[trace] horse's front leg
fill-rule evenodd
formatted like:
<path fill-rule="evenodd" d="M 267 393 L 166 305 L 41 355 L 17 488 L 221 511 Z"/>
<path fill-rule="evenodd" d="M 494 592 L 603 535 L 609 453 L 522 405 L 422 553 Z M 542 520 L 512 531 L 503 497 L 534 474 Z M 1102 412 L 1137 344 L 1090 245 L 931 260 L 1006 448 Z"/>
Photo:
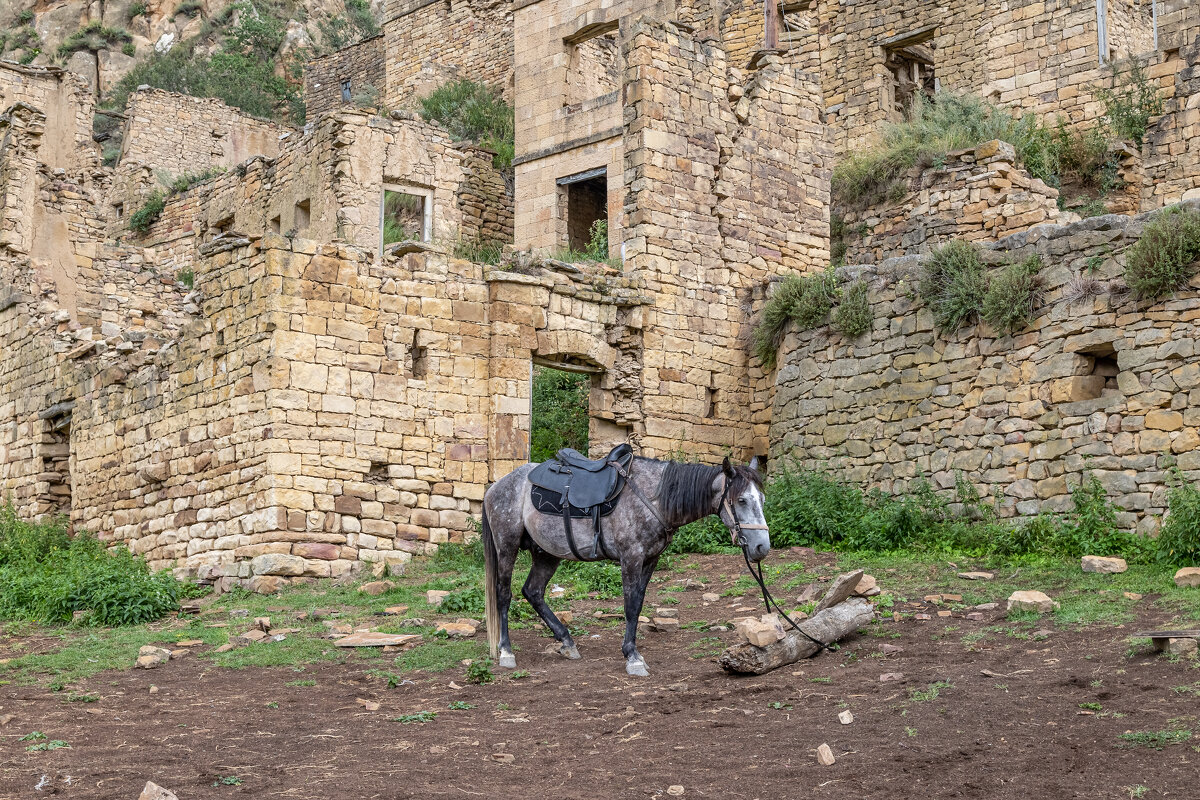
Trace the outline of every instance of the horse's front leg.
<path fill-rule="evenodd" d="M 644 601 L 647 585 L 657 563 L 657 557 L 646 559 L 639 557 L 622 560 L 622 575 L 626 628 L 622 651 L 626 659 L 627 674 L 644 677 L 649 675 L 647 666 L 636 647 L 636 638 L 638 621 Z"/>

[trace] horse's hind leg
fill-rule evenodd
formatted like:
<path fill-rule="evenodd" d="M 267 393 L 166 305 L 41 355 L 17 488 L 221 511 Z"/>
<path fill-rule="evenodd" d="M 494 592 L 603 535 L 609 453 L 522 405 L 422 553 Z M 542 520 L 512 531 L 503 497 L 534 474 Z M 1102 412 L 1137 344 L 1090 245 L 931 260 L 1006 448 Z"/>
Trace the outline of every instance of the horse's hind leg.
<path fill-rule="evenodd" d="M 531 548 L 533 553 L 533 563 L 522 591 L 524 596 L 546 624 L 557 641 L 561 643 L 559 654 L 571 659 L 578 659 L 580 655 L 567 627 L 553 612 L 546 602 L 544 594 L 546 587 L 559 565 L 560 559 L 535 547 Z"/>

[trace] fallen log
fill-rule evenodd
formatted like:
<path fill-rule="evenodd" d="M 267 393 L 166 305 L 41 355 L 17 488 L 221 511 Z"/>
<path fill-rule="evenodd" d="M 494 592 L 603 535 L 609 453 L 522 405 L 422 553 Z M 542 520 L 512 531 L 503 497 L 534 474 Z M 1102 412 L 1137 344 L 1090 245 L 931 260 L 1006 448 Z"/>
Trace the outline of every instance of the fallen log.
<path fill-rule="evenodd" d="M 779 641 L 760 647 L 744 642 L 727 648 L 719 657 L 719 663 L 727 672 L 738 673 L 761 674 L 814 655 L 822 648 L 799 632 L 792 630 Z M 853 597 L 814 614 L 811 618 L 799 623 L 800 628 L 806 633 L 824 644 L 830 644 L 850 634 L 874 619 L 874 607 L 865 598 Z"/>

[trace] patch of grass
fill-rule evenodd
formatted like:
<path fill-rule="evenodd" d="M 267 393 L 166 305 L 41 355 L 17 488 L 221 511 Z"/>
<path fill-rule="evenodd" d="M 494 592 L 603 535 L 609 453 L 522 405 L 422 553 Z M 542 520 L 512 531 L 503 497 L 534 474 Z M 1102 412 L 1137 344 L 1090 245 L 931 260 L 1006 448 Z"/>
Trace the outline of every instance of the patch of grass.
<path fill-rule="evenodd" d="M 175 16 L 183 15 L 190 18 L 194 18 L 201 15 L 203 11 L 203 4 L 197 0 L 185 0 L 177 5 L 174 11 Z"/>
<path fill-rule="evenodd" d="M 474 705 L 463 701 L 451 701 L 448 705 L 448 710 L 469 710 L 474 708 Z"/>
<path fill-rule="evenodd" d="M 1040 257 L 1035 254 L 1021 262 L 1006 266 L 991 277 L 979 313 L 981 318 L 999 334 L 1012 334 L 1025 328 L 1033 317 L 1041 292 L 1041 281 L 1038 274 L 1042 266 Z"/>
<path fill-rule="evenodd" d="M 123 29 L 105 26 L 98 20 L 93 20 L 66 38 L 58 48 L 57 53 L 60 58 L 65 58 L 78 51 L 86 51 L 95 53 L 104 50 L 111 49 L 132 40 L 131 34 Z"/>
<path fill-rule="evenodd" d="M 1183 744 L 1192 738 L 1192 730 L 1161 730 L 1159 731 L 1145 731 L 1124 733 L 1119 736 L 1122 746 L 1131 747 L 1143 746 L 1155 750 L 1162 750 L 1168 746 Z"/>
<path fill-rule="evenodd" d="M 793 708 L 793 704 L 779 701 L 769 702 L 767 707 L 776 710 L 790 710 Z"/>
<path fill-rule="evenodd" d="M 297 680 L 290 681 L 285 684 L 286 686 L 305 687 L 317 686 L 317 681 L 310 679 L 299 679 Z"/>
<path fill-rule="evenodd" d="M 935 324 L 940 331 L 951 332 L 981 313 L 988 286 L 986 271 L 977 246 L 961 240 L 954 240 L 934 251 L 923 263 L 918 288 L 919 295 L 932 312 Z"/>
<path fill-rule="evenodd" d="M 1167 296 L 1186 287 L 1197 270 L 1197 263 L 1200 259 L 1200 211 L 1176 206 L 1158 213 L 1146 225 L 1139 240 L 1126 251 L 1125 282 L 1138 298 L 1155 299 Z"/>
<path fill-rule="evenodd" d="M 492 662 L 490 658 L 486 657 L 473 659 L 471 663 L 467 668 L 466 679 L 470 682 L 479 685 L 489 684 L 495 681 L 495 677 L 491 670 Z"/>
<path fill-rule="evenodd" d="M 66 698 L 67 702 L 74 702 L 91 703 L 98 702 L 100 698 L 98 695 L 92 694 L 79 694 L 71 693 Z"/>
<path fill-rule="evenodd" d="M 324 42 L 331 53 L 378 34 L 380 30 L 371 10 L 369 0 L 344 0 L 344 13 L 331 16 L 318 22 L 318 27 L 321 31 Z"/>
<path fill-rule="evenodd" d="M 37 731 L 34 731 L 19 738 L 18 741 L 36 741 L 49 739 L 43 732 Z"/>
<path fill-rule="evenodd" d="M 147 15 L 148 7 L 147 3 L 142 0 L 135 0 L 129 7 L 127 11 L 127 18 L 131 21 L 137 17 Z"/>
<path fill-rule="evenodd" d="M 51 751 L 59 749 L 71 749 L 71 746 L 66 742 L 62 740 L 50 740 L 27 746 L 26 750 L 30 752 L 45 751 Z"/>
<path fill-rule="evenodd" d="M 926 702 L 936 700 L 939 696 L 942 690 L 953 688 L 953 684 L 947 681 L 939 681 L 929 685 L 925 690 L 913 689 L 909 689 L 909 698 L 914 702 Z"/>
<path fill-rule="evenodd" d="M 562 563 L 555 577 L 560 583 L 571 588 L 573 594 L 582 595 L 594 592 L 599 600 L 623 597 L 623 590 L 620 567 L 614 562 L 601 561 L 587 562 L 568 561 Z"/>
<path fill-rule="evenodd" d="M 402 715 L 392 719 L 403 724 L 411 724 L 432 722 L 437 718 L 438 711 L 421 711 L 415 713 Z"/>
<path fill-rule="evenodd" d="M 454 243 L 453 253 L 454 257 L 480 264 L 497 265 L 501 263 L 503 252 L 504 242 L 497 240 L 484 240 L 480 239 L 464 240 L 460 239 Z"/>
<path fill-rule="evenodd" d="M 833 313 L 832 326 L 847 338 L 855 338 L 871 329 L 873 318 L 869 304 L 869 287 L 866 281 L 856 280 L 843 290 L 841 299 Z"/>
<path fill-rule="evenodd" d="M 243 779 L 235 775 L 230 776 L 223 776 L 214 781 L 212 785 L 214 786 L 238 786 L 244 783 Z"/>
<path fill-rule="evenodd" d="M 1078 704 L 1079 709 L 1089 710 L 1098 712 L 1103 710 L 1102 704 L 1095 702 L 1086 702 Z"/>
<path fill-rule="evenodd" d="M 142 206 L 129 217 L 129 229 L 145 234 L 149 230 L 162 214 L 165 209 L 166 194 L 159 190 L 155 190 L 148 195 Z"/>

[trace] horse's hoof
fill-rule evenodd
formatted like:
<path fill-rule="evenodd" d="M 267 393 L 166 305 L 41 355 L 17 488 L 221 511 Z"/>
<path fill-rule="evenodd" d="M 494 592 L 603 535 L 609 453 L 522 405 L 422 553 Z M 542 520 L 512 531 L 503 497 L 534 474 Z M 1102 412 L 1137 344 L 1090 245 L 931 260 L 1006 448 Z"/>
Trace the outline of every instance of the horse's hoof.
<path fill-rule="evenodd" d="M 500 654 L 498 661 L 498 665 L 500 668 L 511 669 L 516 669 L 516 662 L 515 655 L 511 654 Z"/>
<path fill-rule="evenodd" d="M 575 645 L 566 646 L 565 644 L 557 651 L 564 657 L 571 660 L 576 660 L 581 658 L 579 651 Z"/>
<path fill-rule="evenodd" d="M 641 659 L 627 661 L 626 670 L 629 675 L 639 677 L 649 677 L 649 672 L 646 663 Z"/>

